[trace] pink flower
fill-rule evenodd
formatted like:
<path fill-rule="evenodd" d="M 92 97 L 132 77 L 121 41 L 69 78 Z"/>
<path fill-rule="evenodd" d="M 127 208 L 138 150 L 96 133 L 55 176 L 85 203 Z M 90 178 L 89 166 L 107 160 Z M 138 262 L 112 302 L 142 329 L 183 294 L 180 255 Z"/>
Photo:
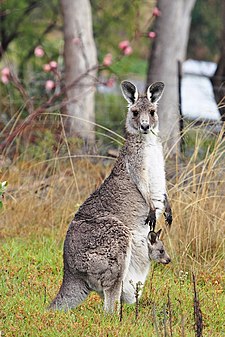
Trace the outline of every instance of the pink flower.
<path fill-rule="evenodd" d="M 106 83 L 106 86 L 111 88 L 112 87 L 113 87 L 115 83 L 115 79 L 111 77 L 111 78 L 108 79 Z"/>
<path fill-rule="evenodd" d="M 112 54 L 109 53 L 105 55 L 103 61 L 103 65 L 106 66 L 110 66 L 112 63 Z"/>
<path fill-rule="evenodd" d="M 49 65 L 50 65 L 51 70 L 57 69 L 58 64 L 57 63 L 56 61 L 50 61 Z"/>
<path fill-rule="evenodd" d="M 47 80 L 45 84 L 45 87 L 46 91 L 51 91 L 55 86 L 55 82 L 51 80 Z"/>
<path fill-rule="evenodd" d="M 51 71 L 51 67 L 50 64 L 44 64 L 43 67 L 44 72 L 50 72 Z"/>
<path fill-rule="evenodd" d="M 151 30 L 148 34 L 148 36 L 151 40 L 152 39 L 156 38 L 156 32 L 152 31 Z"/>
<path fill-rule="evenodd" d="M 124 55 L 128 55 L 132 54 L 133 50 L 131 46 L 126 47 L 123 51 Z"/>
<path fill-rule="evenodd" d="M 45 52 L 44 54 L 44 48 L 43 50 L 42 46 L 37 46 L 34 50 L 34 54 L 35 56 L 40 58 L 44 56 Z"/>
<path fill-rule="evenodd" d="M 161 12 L 158 7 L 154 7 L 152 14 L 153 16 L 157 17 L 161 15 Z"/>
<path fill-rule="evenodd" d="M 8 67 L 5 67 L 1 70 L 1 74 L 4 76 L 8 76 L 6 77 L 10 76 L 10 69 Z"/>
<path fill-rule="evenodd" d="M 10 79 L 10 69 L 8 67 L 4 67 L 1 71 L 1 82 L 4 84 L 8 84 Z"/>
<path fill-rule="evenodd" d="M 125 41 L 121 41 L 119 44 L 119 48 L 122 50 L 126 49 L 130 44 L 131 43 L 127 40 L 123 40 Z"/>
<path fill-rule="evenodd" d="M 4 84 L 8 84 L 9 82 L 9 77 L 5 75 L 1 75 L 1 82 Z"/>
<path fill-rule="evenodd" d="M 130 42 L 127 40 L 123 40 L 125 41 L 122 41 L 119 43 L 119 47 L 123 52 L 124 55 L 130 55 L 133 51 L 132 47 L 130 46 Z"/>

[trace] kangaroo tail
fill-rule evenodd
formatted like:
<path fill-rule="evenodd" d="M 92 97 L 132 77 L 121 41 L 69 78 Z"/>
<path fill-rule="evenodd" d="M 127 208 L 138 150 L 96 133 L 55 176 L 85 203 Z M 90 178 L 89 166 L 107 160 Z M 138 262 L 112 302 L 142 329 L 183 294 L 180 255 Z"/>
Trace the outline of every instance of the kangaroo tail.
<path fill-rule="evenodd" d="M 50 305 L 49 308 L 51 310 L 63 310 L 67 311 L 68 310 L 76 307 L 82 302 L 83 302 L 88 295 L 90 291 L 89 287 L 88 286 L 82 279 L 74 277 L 73 275 L 69 274 L 70 275 L 66 274 L 65 273 L 62 285 L 57 295 Z"/>

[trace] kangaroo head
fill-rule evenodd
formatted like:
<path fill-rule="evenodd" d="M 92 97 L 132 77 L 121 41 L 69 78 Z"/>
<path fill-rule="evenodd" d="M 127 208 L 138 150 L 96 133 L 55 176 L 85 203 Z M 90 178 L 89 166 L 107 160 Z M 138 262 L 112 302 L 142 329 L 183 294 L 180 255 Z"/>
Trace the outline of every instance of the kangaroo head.
<path fill-rule="evenodd" d="M 157 107 L 157 103 L 161 97 L 164 89 L 164 82 L 156 82 L 150 85 L 147 89 L 146 94 L 140 94 L 134 84 L 128 81 L 123 81 L 121 84 L 121 89 L 124 97 L 128 103 L 128 111 L 126 123 L 126 128 L 128 133 L 135 134 L 141 133 L 142 134 L 147 134 L 158 130 L 158 122 Z"/>
<path fill-rule="evenodd" d="M 162 242 L 159 238 L 162 230 L 160 229 L 156 234 L 154 231 L 150 231 L 147 238 L 148 243 L 149 255 L 149 259 L 164 264 L 168 264 L 171 260 L 165 249 L 165 248 Z"/>

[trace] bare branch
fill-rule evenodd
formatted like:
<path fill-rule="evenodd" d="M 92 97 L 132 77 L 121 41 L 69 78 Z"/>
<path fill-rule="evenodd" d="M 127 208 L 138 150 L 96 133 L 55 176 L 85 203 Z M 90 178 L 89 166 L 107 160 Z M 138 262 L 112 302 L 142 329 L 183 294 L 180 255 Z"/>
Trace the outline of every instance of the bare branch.
<path fill-rule="evenodd" d="M 63 87 L 60 92 L 56 92 L 45 102 L 40 106 L 37 108 L 33 110 L 33 103 L 31 98 L 30 98 L 25 90 L 17 78 L 13 75 L 12 76 L 13 83 L 27 103 L 26 103 L 30 114 L 25 119 L 20 125 L 18 125 L 12 133 L 8 134 L 4 140 L 0 145 L 0 151 L 3 151 L 7 146 L 13 142 L 15 138 L 23 132 L 35 119 L 49 108 L 53 103 L 57 101 L 57 99 L 63 96 L 69 88 L 71 88 L 75 86 L 85 77 L 89 75 L 89 73 L 93 71 L 93 69 L 98 69 L 98 65 L 95 65 L 76 78 L 68 87 Z"/>

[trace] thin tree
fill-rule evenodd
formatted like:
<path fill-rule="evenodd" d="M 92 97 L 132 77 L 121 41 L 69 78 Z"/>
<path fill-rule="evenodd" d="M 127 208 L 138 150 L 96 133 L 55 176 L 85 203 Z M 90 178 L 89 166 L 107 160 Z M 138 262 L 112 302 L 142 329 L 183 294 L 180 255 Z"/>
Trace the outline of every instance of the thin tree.
<path fill-rule="evenodd" d="M 180 133 L 178 91 L 178 61 L 183 61 L 185 60 L 191 20 L 191 12 L 196 0 L 175 0 L 171 1 L 165 0 L 158 0 L 157 5 L 161 14 L 156 18 L 155 27 L 156 38 L 154 39 L 150 53 L 148 70 L 147 75 L 147 85 L 155 81 L 163 81 L 165 84 L 165 90 L 159 108 L 160 129 L 162 138 L 165 142 L 165 148 L 172 155 L 180 152 Z"/>
<path fill-rule="evenodd" d="M 67 88 L 67 98 L 68 102 L 67 107 L 67 113 L 69 117 L 65 123 L 68 136 L 76 136 L 80 137 L 88 144 L 93 144 L 95 140 L 94 125 L 95 119 L 94 100 L 97 64 L 97 56 L 92 27 L 92 19 L 91 6 L 89 0 L 60 0 L 61 4 L 62 12 L 64 23 L 64 51 L 65 73 L 65 84 Z M 73 84 L 79 76 L 80 78 L 79 82 L 74 85 Z M 81 75 L 85 73 L 85 77 Z"/>

